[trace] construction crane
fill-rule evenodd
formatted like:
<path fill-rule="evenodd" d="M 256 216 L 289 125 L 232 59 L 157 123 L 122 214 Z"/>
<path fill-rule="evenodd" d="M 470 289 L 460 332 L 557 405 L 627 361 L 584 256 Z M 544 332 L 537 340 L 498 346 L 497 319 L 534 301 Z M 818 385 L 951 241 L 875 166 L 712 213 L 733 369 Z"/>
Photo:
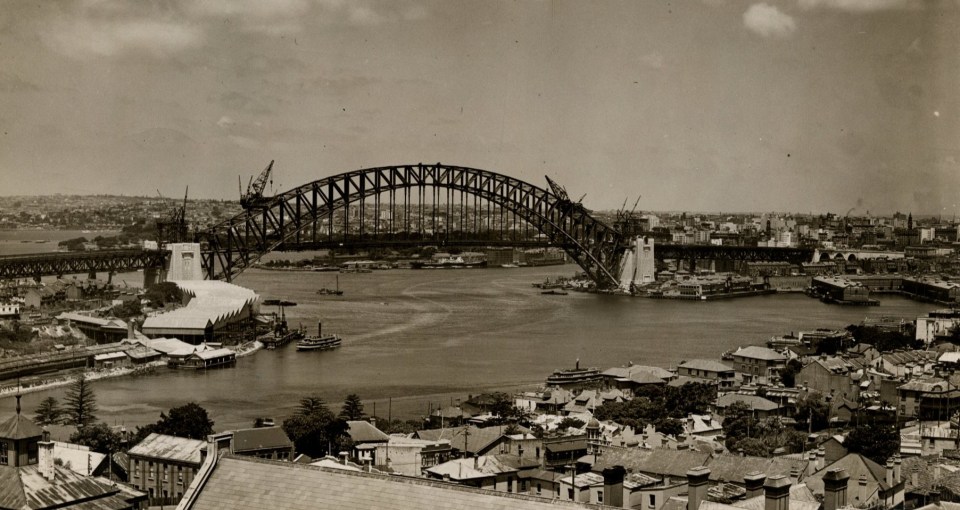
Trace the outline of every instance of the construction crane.
<path fill-rule="evenodd" d="M 627 200 L 626 198 L 621 208 L 617 211 L 614 223 L 614 227 L 623 234 L 629 237 L 637 234 L 641 231 L 639 221 L 634 215 L 641 197 L 639 195 L 633 207 L 629 212 L 626 210 Z"/>
<path fill-rule="evenodd" d="M 571 200 L 565 188 L 553 180 L 548 176 L 544 175 L 545 178 L 553 194 L 559 198 L 562 205 L 568 205 L 580 208 L 586 211 L 582 204 L 583 199 L 585 198 L 586 194 L 582 195 L 575 203 Z"/>
<path fill-rule="evenodd" d="M 186 210 L 188 198 L 189 187 L 187 185 L 182 206 L 174 206 L 166 215 L 158 219 L 156 223 L 157 235 L 158 244 L 162 246 L 168 243 L 188 242 L 188 227 L 186 219 Z M 158 196 L 166 202 L 166 198 L 157 190 Z"/>
<path fill-rule="evenodd" d="M 246 193 L 243 193 L 238 175 L 238 187 L 240 191 L 240 205 L 245 210 L 262 207 L 270 200 L 264 197 L 263 193 L 268 182 L 273 186 L 272 171 L 274 160 L 272 159 L 268 165 L 255 180 L 251 176 Z"/>

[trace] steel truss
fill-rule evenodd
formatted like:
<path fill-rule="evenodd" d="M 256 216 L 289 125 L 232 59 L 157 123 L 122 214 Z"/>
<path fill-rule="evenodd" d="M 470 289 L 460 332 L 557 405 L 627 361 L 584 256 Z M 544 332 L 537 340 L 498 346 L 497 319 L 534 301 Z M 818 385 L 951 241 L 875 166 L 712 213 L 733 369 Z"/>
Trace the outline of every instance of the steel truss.
<path fill-rule="evenodd" d="M 163 269 L 170 252 L 163 250 L 136 250 L 110 250 L 100 251 L 21 255 L 0 258 L 0 279 L 34 278 L 46 275 L 57 275 L 91 273 L 112 273 L 152 268 Z"/>
<path fill-rule="evenodd" d="M 255 263 L 266 253 L 277 249 L 290 250 L 337 246 L 347 241 L 357 226 L 351 229 L 350 212 L 352 204 L 359 204 L 359 237 L 381 246 L 398 241 L 442 244 L 450 235 L 450 209 L 459 207 L 463 210 L 465 197 L 487 207 L 488 235 L 491 241 L 504 240 L 504 214 L 512 214 L 544 235 L 550 245 L 560 247 L 600 286 L 616 285 L 619 263 L 624 251 L 621 235 L 611 227 L 594 218 L 580 205 L 537 186 L 495 172 L 438 163 L 381 167 L 353 171 L 315 181 L 275 196 L 261 207 L 249 210 L 198 234 L 198 240 L 204 244 L 203 264 L 208 278 L 230 280 Z M 384 209 L 380 201 L 383 194 L 389 195 L 389 230 L 385 232 L 377 226 L 373 232 L 365 231 L 364 211 L 372 207 L 376 218 Z M 425 214 L 433 214 L 435 227 L 440 195 L 446 198 L 446 231 L 442 237 L 437 231 L 424 235 Z M 500 237 L 492 236 L 490 227 L 491 204 L 500 210 Z M 472 220 L 460 215 L 461 233 L 471 221 L 478 228 L 477 211 L 475 207 Z M 413 209 L 417 210 L 418 229 L 413 233 L 409 227 L 414 220 Z M 396 195 L 402 195 L 404 206 L 398 216 Z M 432 212 L 428 210 L 428 196 L 433 199 Z M 487 244 L 481 235 L 474 244 Z M 459 194 L 460 204 L 452 203 Z M 343 225 L 335 225 L 335 219 L 341 220 Z M 412 202 L 414 191 L 418 202 Z M 366 204 L 372 196 L 374 204 Z M 337 211 L 343 218 L 334 218 Z"/>

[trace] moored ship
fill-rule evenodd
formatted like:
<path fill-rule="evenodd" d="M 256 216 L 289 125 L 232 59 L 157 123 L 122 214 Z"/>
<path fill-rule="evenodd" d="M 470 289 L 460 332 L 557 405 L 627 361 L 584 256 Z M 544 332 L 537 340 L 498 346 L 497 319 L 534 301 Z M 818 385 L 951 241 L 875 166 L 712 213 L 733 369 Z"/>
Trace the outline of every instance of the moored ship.
<path fill-rule="evenodd" d="M 577 358 L 575 368 L 557 370 L 547 377 L 546 384 L 550 386 L 565 386 L 583 384 L 598 381 L 601 377 L 600 370 L 594 367 L 586 368 L 580 368 L 580 360 Z"/>
<path fill-rule="evenodd" d="M 452 255 L 448 253 L 437 253 L 433 255 L 429 261 L 415 261 L 411 262 L 411 268 L 416 269 L 433 269 L 456 268 L 469 268 L 484 267 L 487 265 L 486 254 L 477 252 L 464 252 L 457 255 Z"/>

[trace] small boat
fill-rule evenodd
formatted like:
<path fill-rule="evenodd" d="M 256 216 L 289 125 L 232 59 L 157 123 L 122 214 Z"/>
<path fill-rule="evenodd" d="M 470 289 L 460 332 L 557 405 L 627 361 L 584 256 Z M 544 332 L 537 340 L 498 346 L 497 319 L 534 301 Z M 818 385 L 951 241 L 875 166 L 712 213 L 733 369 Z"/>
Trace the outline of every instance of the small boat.
<path fill-rule="evenodd" d="M 343 291 L 339 289 L 339 275 L 336 275 L 336 285 L 335 289 L 322 288 L 317 291 L 317 294 L 322 295 L 334 295 L 338 296 L 343 295 Z"/>
<path fill-rule="evenodd" d="M 509 263 L 505 264 L 501 264 L 500 268 L 516 268 L 520 267 L 516 264 Z"/>
<path fill-rule="evenodd" d="M 322 335 L 322 323 L 318 323 L 318 334 L 315 336 L 308 336 L 304 338 L 297 343 L 297 351 L 325 350 L 337 348 L 341 345 L 342 339 L 336 333 Z"/>
<path fill-rule="evenodd" d="M 553 289 L 551 290 L 546 290 L 541 292 L 542 295 L 568 295 L 568 292 L 561 290 Z"/>

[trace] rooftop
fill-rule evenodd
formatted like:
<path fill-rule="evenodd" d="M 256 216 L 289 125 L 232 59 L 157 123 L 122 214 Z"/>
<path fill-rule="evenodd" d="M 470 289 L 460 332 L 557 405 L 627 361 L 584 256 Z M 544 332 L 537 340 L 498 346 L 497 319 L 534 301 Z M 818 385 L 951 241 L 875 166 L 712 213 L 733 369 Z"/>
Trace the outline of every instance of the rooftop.
<path fill-rule="evenodd" d="M 253 450 L 280 448 L 292 446 L 292 442 L 283 430 L 279 427 L 263 427 L 259 428 L 242 429 L 234 431 L 233 440 L 233 451 L 238 452 Z"/>
<path fill-rule="evenodd" d="M 205 464 L 206 468 L 197 478 L 181 503 L 180 510 L 200 510 L 229 508 L 239 510 L 273 508 L 313 510 L 326 508 L 342 510 L 391 509 L 397 510 L 446 509 L 504 510 L 543 510 L 561 508 L 602 508 L 597 506 L 470 488 L 444 482 L 324 468 L 227 455 L 214 464 Z"/>
<path fill-rule="evenodd" d="M 786 356 L 772 349 L 758 346 L 739 347 L 732 355 L 746 358 L 773 361 L 786 361 Z"/>
<path fill-rule="evenodd" d="M 151 433 L 149 436 L 128 451 L 128 455 L 146 457 L 163 460 L 201 464 L 201 450 L 207 444 L 203 441 L 155 433 Z"/>

